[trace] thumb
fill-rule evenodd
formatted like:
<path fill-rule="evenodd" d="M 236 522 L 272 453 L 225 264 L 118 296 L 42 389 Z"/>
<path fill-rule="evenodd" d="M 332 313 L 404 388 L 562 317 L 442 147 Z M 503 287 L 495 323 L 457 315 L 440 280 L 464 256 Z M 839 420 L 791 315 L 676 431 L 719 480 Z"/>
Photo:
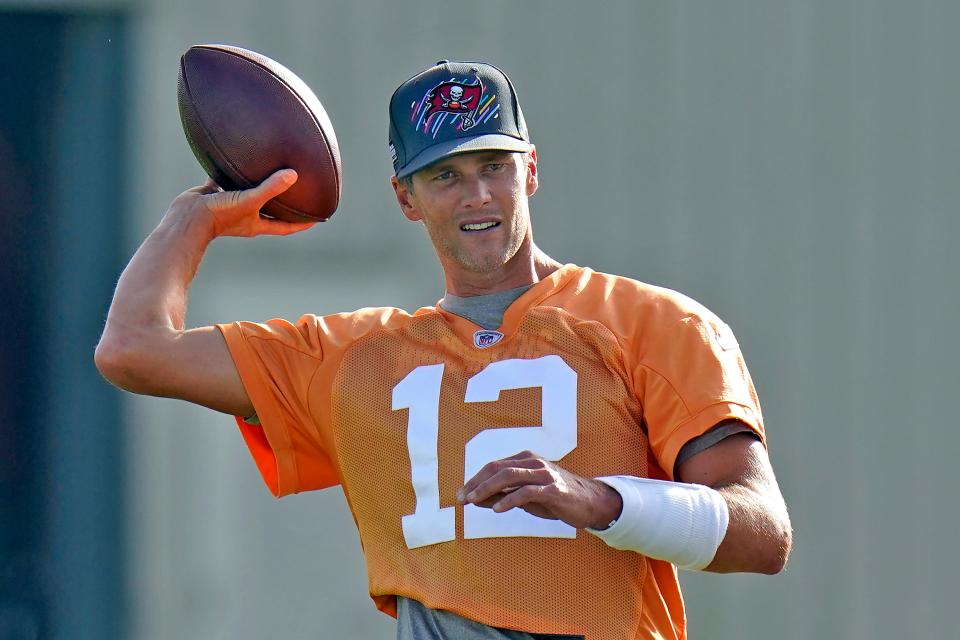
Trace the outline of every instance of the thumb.
<path fill-rule="evenodd" d="M 244 192 L 245 197 L 250 197 L 253 202 L 258 202 L 260 208 L 273 198 L 288 190 L 298 180 L 298 175 L 296 171 L 292 169 L 282 169 L 272 174 L 257 186 Z"/>
<path fill-rule="evenodd" d="M 298 177 L 296 171 L 289 169 L 281 169 L 267 177 L 259 185 L 245 190 L 221 192 L 215 195 L 223 199 L 223 204 L 231 208 L 238 206 L 249 208 L 259 211 L 268 201 L 284 192 L 294 184 Z"/>

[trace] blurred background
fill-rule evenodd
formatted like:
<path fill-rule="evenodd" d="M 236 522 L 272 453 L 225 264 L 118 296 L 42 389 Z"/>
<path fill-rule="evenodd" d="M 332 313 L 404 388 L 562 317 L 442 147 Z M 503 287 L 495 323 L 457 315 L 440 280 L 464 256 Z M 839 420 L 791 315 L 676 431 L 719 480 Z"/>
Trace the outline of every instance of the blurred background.
<path fill-rule="evenodd" d="M 175 401 L 125 396 L 99 378 L 92 357 L 116 278 L 177 193 L 205 179 L 182 136 L 176 102 L 178 57 L 193 43 L 222 42 L 254 49 L 287 65 L 316 90 L 337 129 L 345 171 L 343 202 L 333 220 L 295 238 L 216 241 L 191 292 L 190 325 L 389 305 L 412 309 L 435 302 L 444 293 L 438 266 L 422 228 L 403 220 L 389 190 L 386 105 L 394 86 L 440 58 L 487 60 L 504 68 L 515 82 L 540 159 L 541 188 L 532 205 L 538 244 L 554 257 L 683 291 L 712 308 L 736 330 L 764 404 L 771 455 L 796 527 L 793 561 L 780 577 L 683 574 L 692 638 L 956 638 L 958 500 L 954 466 L 960 447 L 952 397 L 958 394 L 960 136 L 958 79 L 960 4 L 952 0 L 660 1 L 561 2 L 553 1 L 140 0 L 0 1 L 0 296 L 0 639 L 392 638 L 396 625 L 370 603 L 357 536 L 340 490 L 272 499 L 229 418 Z"/>

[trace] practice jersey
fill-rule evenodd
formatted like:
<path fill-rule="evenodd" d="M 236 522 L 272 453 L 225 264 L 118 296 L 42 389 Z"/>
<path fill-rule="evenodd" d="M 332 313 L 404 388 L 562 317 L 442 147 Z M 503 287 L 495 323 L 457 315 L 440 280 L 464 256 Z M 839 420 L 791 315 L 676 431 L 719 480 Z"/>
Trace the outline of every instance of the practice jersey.
<path fill-rule="evenodd" d="M 302 317 L 298 321 L 240 322 L 219 326 L 262 425 L 253 427 L 238 419 L 243 436 L 269 489 L 277 496 L 341 485 L 357 526 L 367 564 L 370 593 L 380 610 L 396 615 L 396 595 L 408 596 L 431 608 L 447 610 L 487 625 L 539 633 L 583 635 L 592 640 L 686 638 L 684 609 L 674 566 L 633 552 L 615 550 L 590 533 L 516 509 L 503 513 L 455 502 L 456 491 L 487 463 L 528 449 L 580 476 L 630 475 L 671 480 L 676 456 L 686 442 L 725 420 L 739 420 L 765 440 L 760 406 L 737 342 L 727 326 L 701 305 L 675 292 L 568 264 L 530 288 L 508 307 L 498 332 L 486 331 L 436 305 L 410 313 L 394 308 L 370 308 L 344 314 Z"/>

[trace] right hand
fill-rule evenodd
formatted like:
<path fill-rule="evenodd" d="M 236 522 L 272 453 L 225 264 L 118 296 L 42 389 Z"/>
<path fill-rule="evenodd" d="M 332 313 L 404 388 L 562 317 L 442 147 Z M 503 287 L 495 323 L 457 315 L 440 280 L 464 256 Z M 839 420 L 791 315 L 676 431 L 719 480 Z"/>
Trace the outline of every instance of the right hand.
<path fill-rule="evenodd" d="M 209 177 L 204 184 L 184 191 L 172 203 L 165 218 L 187 218 L 193 222 L 202 221 L 209 226 L 212 236 L 252 237 L 262 235 L 289 235 L 303 231 L 313 226 L 316 222 L 305 222 L 295 223 L 267 218 L 261 215 L 260 211 L 268 201 L 289 189 L 297 180 L 297 173 L 291 169 L 282 169 L 272 174 L 257 186 L 249 189 L 236 191 L 224 191 Z"/>

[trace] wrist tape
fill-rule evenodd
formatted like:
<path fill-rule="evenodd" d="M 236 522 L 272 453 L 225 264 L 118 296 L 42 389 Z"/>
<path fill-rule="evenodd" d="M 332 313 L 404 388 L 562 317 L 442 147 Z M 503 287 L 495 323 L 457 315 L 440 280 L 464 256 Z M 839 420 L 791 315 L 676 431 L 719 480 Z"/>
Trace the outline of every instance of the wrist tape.
<path fill-rule="evenodd" d="M 726 502 L 719 492 L 707 486 L 657 480 L 627 476 L 610 476 L 597 478 L 617 491 L 622 496 L 623 508 L 620 517 L 605 530 L 586 529 L 613 548 L 634 551 L 655 559 L 666 561 L 684 569 L 699 570 L 710 564 L 726 532 L 729 516 Z"/>

